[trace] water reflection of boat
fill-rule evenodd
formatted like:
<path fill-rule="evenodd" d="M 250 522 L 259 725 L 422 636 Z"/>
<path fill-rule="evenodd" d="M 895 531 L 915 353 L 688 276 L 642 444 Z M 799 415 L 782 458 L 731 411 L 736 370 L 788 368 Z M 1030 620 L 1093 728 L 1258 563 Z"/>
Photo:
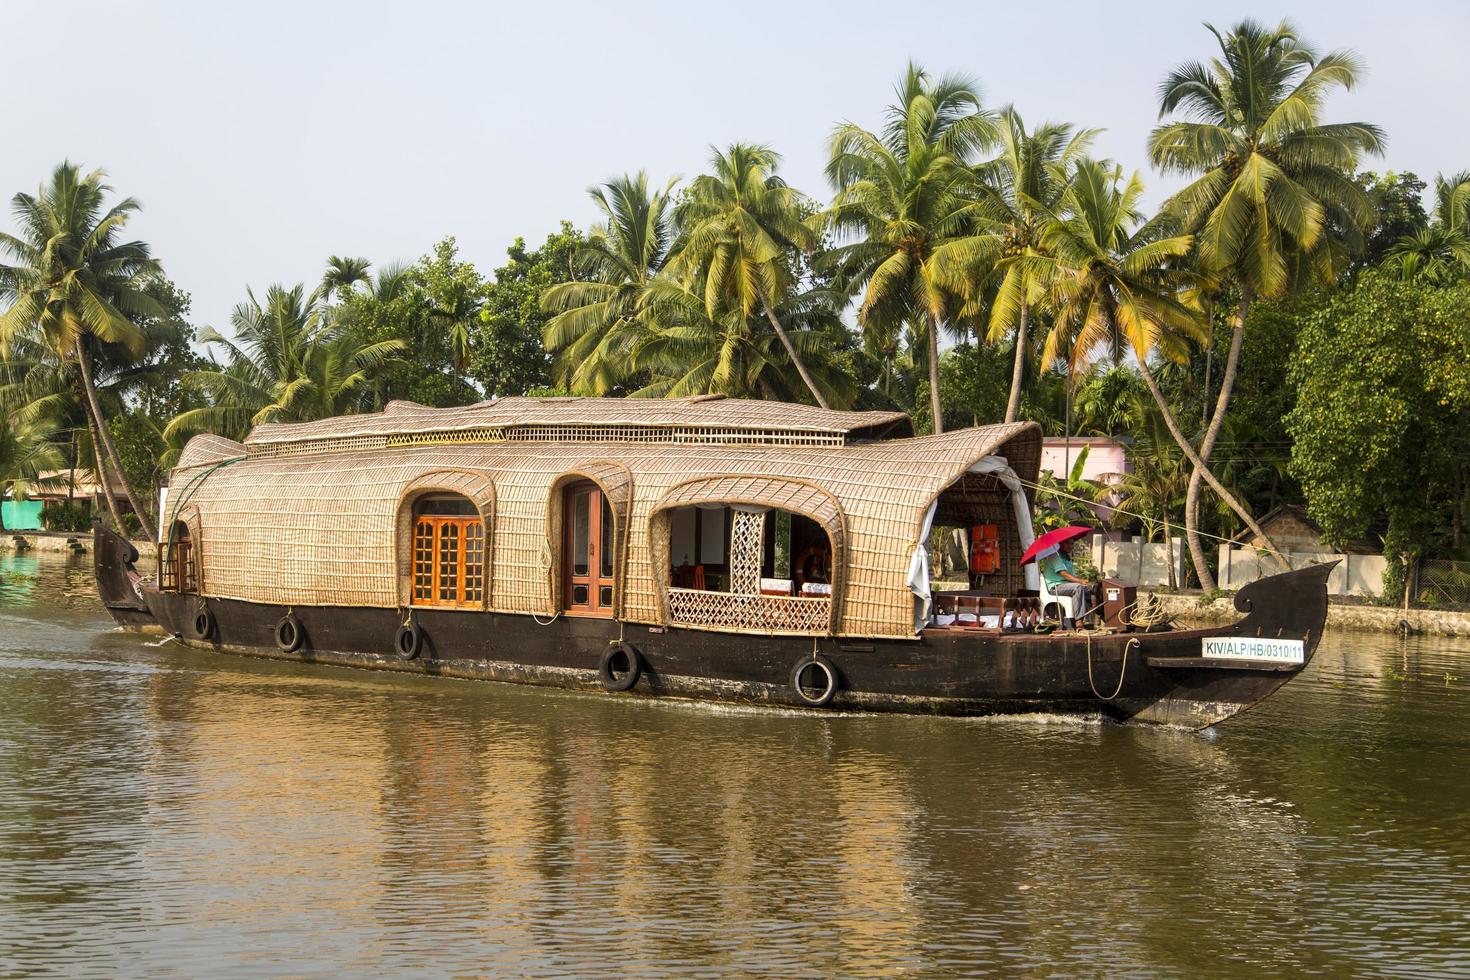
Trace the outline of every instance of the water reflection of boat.
<path fill-rule="evenodd" d="M 1208 630 L 1036 632 L 1007 625 L 1039 604 L 1036 580 L 1016 561 L 1033 538 L 1030 493 L 1039 465 L 1040 430 L 1027 422 L 915 438 L 902 414 L 829 412 L 796 405 L 703 398 L 682 401 L 508 398 L 454 410 L 393 403 L 383 414 L 258 427 L 242 444 L 210 435 L 192 439 L 171 478 L 157 586 L 136 575 L 132 547 L 99 531 L 95 552 L 99 589 L 118 622 L 136 627 L 155 623 L 194 646 L 333 664 L 573 687 L 822 708 L 961 714 L 1032 712 L 1093 713 L 1202 728 L 1272 694 L 1308 663 L 1325 619 L 1327 565 L 1260 580 L 1239 593 L 1240 623 Z M 931 596 L 923 546 L 935 528 L 985 526 L 990 574 L 977 588 Z M 936 601 L 975 609 L 976 617 L 935 617 Z"/>

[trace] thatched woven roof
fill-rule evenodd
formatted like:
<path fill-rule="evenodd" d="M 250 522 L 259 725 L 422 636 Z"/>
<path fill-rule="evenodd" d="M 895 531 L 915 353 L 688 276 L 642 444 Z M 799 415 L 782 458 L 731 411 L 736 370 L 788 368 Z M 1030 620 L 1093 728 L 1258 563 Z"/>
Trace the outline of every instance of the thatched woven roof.
<path fill-rule="evenodd" d="M 841 526 L 845 559 L 835 632 L 857 636 L 911 636 L 912 598 L 904 581 L 925 510 L 935 497 L 986 455 L 1004 455 L 1024 482 L 1035 482 L 1040 456 L 1040 429 L 1030 422 L 955 431 L 941 435 L 841 445 L 580 444 L 462 443 L 325 451 L 309 455 L 255 456 L 221 466 L 196 483 L 188 502 L 199 509 L 207 594 L 258 602 L 304 605 L 396 606 L 403 594 L 397 528 L 405 495 L 428 473 L 460 473 L 459 486 L 483 482 L 482 498 L 495 501 L 490 540 L 489 609 L 508 612 L 548 614 L 557 608 L 555 563 L 559 561 L 555 491 L 573 473 L 602 482 L 618 511 L 621 569 L 616 612 L 632 622 L 660 623 L 658 557 L 650 543 L 650 519 L 656 509 L 680 503 L 680 487 L 699 487 L 699 501 L 708 501 L 710 487 L 729 486 L 734 499 L 806 511 L 829 529 Z M 173 486 L 181 487 L 208 468 L 200 465 L 174 473 Z M 791 419 L 841 415 L 796 407 Z M 794 485 L 821 491 L 791 496 Z"/>
<path fill-rule="evenodd" d="M 507 397 L 458 408 L 431 408 L 405 401 L 392 401 L 382 413 L 339 417 L 304 423 L 260 424 L 245 441 L 251 448 L 288 443 L 487 430 L 513 430 L 560 429 L 545 441 L 558 441 L 570 428 L 707 430 L 713 433 L 783 433 L 821 437 L 908 435 L 913 431 L 907 415 L 895 412 L 844 412 L 794 404 L 704 396 L 686 399 L 568 398 Z"/>

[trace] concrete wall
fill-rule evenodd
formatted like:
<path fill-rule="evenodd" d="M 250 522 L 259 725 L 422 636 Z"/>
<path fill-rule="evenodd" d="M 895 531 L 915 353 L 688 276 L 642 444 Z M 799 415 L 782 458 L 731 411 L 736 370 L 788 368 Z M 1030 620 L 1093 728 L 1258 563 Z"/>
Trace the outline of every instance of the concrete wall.
<path fill-rule="evenodd" d="M 1126 542 L 1110 541 L 1102 535 L 1094 535 L 1091 540 L 1092 561 L 1104 577 L 1118 580 L 1127 584 L 1145 586 L 1169 586 L 1169 550 L 1163 542 L 1146 543 L 1139 535 Z M 1185 581 L 1185 542 L 1181 536 L 1172 538 L 1172 547 L 1176 586 L 1182 586 Z"/>
<path fill-rule="evenodd" d="M 1330 595 L 1378 596 L 1382 591 L 1384 574 L 1387 568 L 1387 559 L 1380 555 L 1352 555 L 1318 552 L 1296 552 L 1288 550 L 1282 552 L 1294 569 L 1341 559 L 1341 564 L 1329 575 L 1328 590 Z M 1276 562 L 1267 555 L 1251 549 L 1222 544 L 1219 548 L 1219 564 L 1218 583 L 1221 589 L 1236 590 L 1249 582 L 1279 571 Z"/>

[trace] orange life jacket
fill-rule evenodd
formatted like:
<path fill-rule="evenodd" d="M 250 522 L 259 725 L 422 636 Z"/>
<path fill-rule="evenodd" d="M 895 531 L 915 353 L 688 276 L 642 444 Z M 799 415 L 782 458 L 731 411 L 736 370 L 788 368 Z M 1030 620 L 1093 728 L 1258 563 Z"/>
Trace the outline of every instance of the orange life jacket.
<path fill-rule="evenodd" d="M 971 527 L 970 571 L 974 574 L 993 574 L 1000 569 L 1000 557 L 998 537 L 998 526 L 994 524 L 982 524 Z"/>

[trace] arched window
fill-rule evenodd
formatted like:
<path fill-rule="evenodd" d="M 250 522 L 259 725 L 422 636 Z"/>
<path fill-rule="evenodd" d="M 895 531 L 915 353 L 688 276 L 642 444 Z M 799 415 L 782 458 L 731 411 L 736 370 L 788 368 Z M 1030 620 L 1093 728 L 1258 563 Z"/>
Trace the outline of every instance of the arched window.
<path fill-rule="evenodd" d="M 838 618 L 846 553 L 843 515 L 835 500 L 823 489 L 793 480 L 739 476 L 697 479 L 673 488 L 654 506 L 650 520 L 650 547 L 658 564 L 654 568 L 661 585 L 661 610 L 667 624 L 737 632 L 824 633 L 832 631 Z"/>
<path fill-rule="evenodd" d="M 450 494 L 435 494 L 420 498 L 413 504 L 413 521 L 411 603 L 417 606 L 483 606 L 485 597 L 486 553 L 485 526 L 474 503 L 466 497 Z"/>
<path fill-rule="evenodd" d="M 181 520 L 173 523 L 167 543 L 167 551 L 161 571 L 162 590 L 182 593 L 194 593 L 198 592 L 195 546 L 188 523 Z"/>

